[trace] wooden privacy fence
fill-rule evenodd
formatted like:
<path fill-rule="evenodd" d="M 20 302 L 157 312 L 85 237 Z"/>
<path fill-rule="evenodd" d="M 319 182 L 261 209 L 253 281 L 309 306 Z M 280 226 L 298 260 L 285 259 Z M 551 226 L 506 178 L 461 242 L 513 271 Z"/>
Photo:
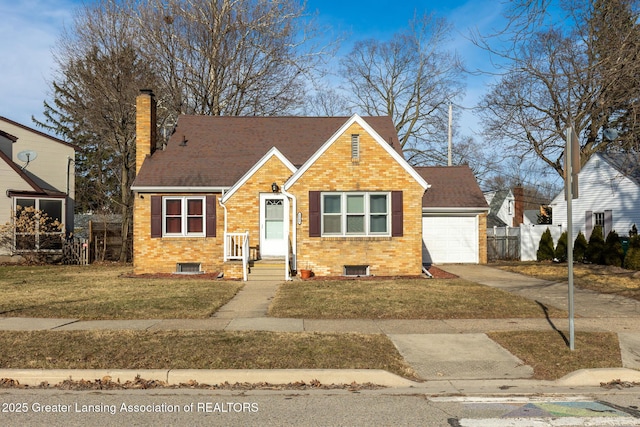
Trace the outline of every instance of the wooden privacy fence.
<path fill-rule="evenodd" d="M 521 246 L 520 235 L 520 228 L 516 227 L 494 227 L 487 229 L 487 256 L 489 261 L 504 260 L 519 260 L 521 255 L 520 250 Z"/>
<path fill-rule="evenodd" d="M 65 239 L 62 246 L 63 256 L 62 260 L 63 264 L 74 265 L 89 265 L 89 245 L 86 239 L 73 238 L 71 239 Z"/>

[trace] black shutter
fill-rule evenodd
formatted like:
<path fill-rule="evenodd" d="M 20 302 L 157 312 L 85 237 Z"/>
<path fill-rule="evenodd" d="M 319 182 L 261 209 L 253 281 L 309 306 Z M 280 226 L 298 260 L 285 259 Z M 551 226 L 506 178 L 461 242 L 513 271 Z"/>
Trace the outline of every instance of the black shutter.
<path fill-rule="evenodd" d="M 585 237 L 588 241 L 593 230 L 592 219 L 593 221 L 593 212 L 591 211 L 586 211 L 585 214 Z"/>
<path fill-rule="evenodd" d="M 206 196 L 206 237 L 216 237 L 217 233 L 216 226 L 216 196 Z"/>
<path fill-rule="evenodd" d="M 157 238 L 162 237 L 162 196 L 151 196 L 151 238 Z"/>
<path fill-rule="evenodd" d="M 399 237 L 403 236 L 403 191 L 393 191 L 392 194 L 392 237 Z"/>
<path fill-rule="evenodd" d="M 309 237 L 321 237 L 321 214 L 320 210 L 321 202 L 321 193 L 318 191 L 309 191 Z"/>

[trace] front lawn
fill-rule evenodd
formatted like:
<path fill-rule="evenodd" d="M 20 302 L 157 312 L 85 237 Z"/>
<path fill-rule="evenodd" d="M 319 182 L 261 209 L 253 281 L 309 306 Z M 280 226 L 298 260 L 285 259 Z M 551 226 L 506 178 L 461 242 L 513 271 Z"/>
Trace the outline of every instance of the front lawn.
<path fill-rule="evenodd" d="M 270 307 L 269 314 L 275 317 L 282 317 L 326 319 L 491 319 L 514 318 L 534 318 L 545 317 L 545 313 L 536 302 L 499 290 L 460 279 L 396 279 L 392 280 L 368 279 L 366 280 L 317 280 L 289 282 L 281 285 Z M 549 317 L 565 317 L 566 313 L 557 309 L 549 308 Z"/>
<path fill-rule="evenodd" d="M 10 266 L 0 266 L 0 317 L 76 318 L 85 320 L 100 319 L 202 318 L 208 318 L 219 308 L 232 298 L 243 285 L 239 282 L 206 279 L 195 276 L 175 276 L 159 278 L 130 278 L 131 266 Z"/>
<path fill-rule="evenodd" d="M 0 331 L 0 368 L 39 369 L 381 369 L 415 380 L 415 373 L 404 361 L 391 341 L 385 335 L 253 332 L 191 331 L 38 331 L 28 332 Z"/>

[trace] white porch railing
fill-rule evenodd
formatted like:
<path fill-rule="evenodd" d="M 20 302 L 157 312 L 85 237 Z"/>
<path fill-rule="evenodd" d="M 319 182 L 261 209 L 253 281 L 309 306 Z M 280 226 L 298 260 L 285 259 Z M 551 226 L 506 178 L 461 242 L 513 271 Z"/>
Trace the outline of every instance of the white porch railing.
<path fill-rule="evenodd" d="M 247 281 L 248 272 L 249 250 L 249 231 L 242 233 L 225 233 L 224 248 L 224 261 L 233 260 L 242 260 L 243 268 L 243 280 Z"/>

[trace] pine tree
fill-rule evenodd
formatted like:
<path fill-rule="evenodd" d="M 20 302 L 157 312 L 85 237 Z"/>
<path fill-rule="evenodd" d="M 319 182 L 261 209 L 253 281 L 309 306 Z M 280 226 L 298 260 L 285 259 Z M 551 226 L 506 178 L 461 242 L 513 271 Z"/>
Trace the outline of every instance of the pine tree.
<path fill-rule="evenodd" d="M 543 234 L 542 234 L 537 252 L 537 260 L 539 261 L 552 260 L 554 257 L 554 249 L 553 240 L 549 228 L 547 228 Z"/>
<path fill-rule="evenodd" d="M 585 254 L 585 257 L 588 262 L 595 264 L 602 264 L 603 259 L 604 241 L 603 234 L 601 226 L 595 226 L 591 234 Z"/>
<path fill-rule="evenodd" d="M 625 268 L 630 269 L 636 270 L 640 270 L 640 237 L 637 233 L 630 238 L 629 247 L 627 251 L 624 263 Z"/>
<path fill-rule="evenodd" d="M 555 251 L 555 257 L 558 261 L 562 262 L 566 262 L 568 257 L 567 253 L 568 247 L 567 240 L 568 242 L 568 234 L 565 230 L 561 235 L 558 241 Z"/>
<path fill-rule="evenodd" d="M 605 265 L 611 265 L 620 267 L 623 261 L 624 253 L 618 234 L 613 229 L 607 236 L 604 246 L 604 249 L 602 255 L 602 260 Z"/>
<path fill-rule="evenodd" d="M 580 230 L 574 242 L 573 253 L 575 263 L 576 262 L 584 262 L 585 258 L 586 251 L 588 244 L 586 239 L 583 233 Z"/>

